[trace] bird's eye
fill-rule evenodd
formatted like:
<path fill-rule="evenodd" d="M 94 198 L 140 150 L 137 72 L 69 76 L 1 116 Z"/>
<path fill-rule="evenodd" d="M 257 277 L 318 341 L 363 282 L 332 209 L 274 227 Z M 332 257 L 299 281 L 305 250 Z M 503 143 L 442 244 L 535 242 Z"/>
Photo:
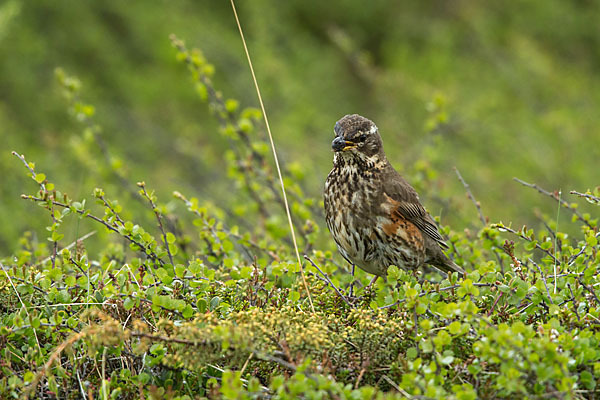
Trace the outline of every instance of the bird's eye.
<path fill-rule="evenodd" d="M 358 143 L 359 142 L 364 142 L 366 140 L 367 136 L 366 134 L 363 134 L 361 135 L 357 138 Z"/>

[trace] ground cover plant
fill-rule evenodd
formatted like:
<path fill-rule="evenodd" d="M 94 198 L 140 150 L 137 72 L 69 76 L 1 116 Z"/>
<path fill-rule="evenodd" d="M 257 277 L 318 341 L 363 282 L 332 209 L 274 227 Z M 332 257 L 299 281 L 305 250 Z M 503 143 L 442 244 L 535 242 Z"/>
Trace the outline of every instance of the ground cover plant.
<path fill-rule="evenodd" d="M 449 255 L 469 272 L 466 277 L 442 277 L 433 270 L 414 275 L 391 267 L 387 281 L 380 280 L 374 288 L 365 288 L 370 277 L 358 270 L 355 283 L 323 229 L 321 200 L 308 195 L 302 165 L 284 163 L 283 170 L 304 264 L 305 288 L 287 229 L 283 201 L 270 156 L 260 111 L 225 96 L 213 84 L 215 69 L 199 50 L 189 50 L 182 40 L 172 36 L 173 54 L 189 72 L 193 88 L 206 103 L 229 146 L 226 155 L 233 205 L 225 208 L 179 190 L 169 199 L 158 198 L 150 184 L 132 181 L 113 155 L 79 80 L 59 68 L 55 74 L 71 115 L 82 124 L 77 146 L 91 165 L 98 165 L 116 184 L 111 192 L 98 187 L 91 195 L 75 198 L 61 190 L 61 177 L 44 174 L 44 167 L 15 149 L 14 162 L 22 166 L 23 200 L 44 211 L 48 231 L 25 234 L 15 255 L 2 260 L 0 284 L 1 327 L 0 398 L 176 399 L 213 398 L 457 398 L 594 398 L 600 369 L 598 275 L 600 252 L 597 214 L 580 213 L 578 205 L 587 202 L 600 206 L 600 190 L 549 191 L 529 182 L 517 181 L 524 191 L 540 191 L 539 202 L 554 202 L 555 215 L 539 215 L 543 228 L 533 229 L 490 221 L 468 185 L 457 170 L 472 209 L 477 229 L 440 228 L 450 246 Z M 414 176 L 418 185 L 427 188 L 436 172 L 425 165 Z M 80 226 L 76 239 L 64 240 L 66 224 Z M 120 205 L 125 196 L 137 199 L 131 210 Z M 558 224 L 563 213 L 572 214 L 570 225 Z"/>

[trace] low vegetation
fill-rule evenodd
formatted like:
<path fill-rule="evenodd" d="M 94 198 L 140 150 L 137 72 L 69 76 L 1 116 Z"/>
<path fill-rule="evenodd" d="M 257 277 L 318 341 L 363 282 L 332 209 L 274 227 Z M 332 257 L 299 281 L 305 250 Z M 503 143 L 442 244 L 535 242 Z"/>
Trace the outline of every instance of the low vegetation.
<path fill-rule="evenodd" d="M 94 118 L 94 107 L 84 102 L 80 82 L 60 69 L 56 74 L 72 114 L 82 123 L 81 152 L 94 146 L 102 149 L 101 156 L 87 159 L 110 172 L 123 190 L 112 194 L 98 188 L 90 198 L 72 198 L 26 156 L 16 152 L 14 159 L 34 181 L 30 187 L 23 178 L 24 200 L 47 211 L 47 234 L 29 233 L 21 238 L 19 251 L 2 261 L 0 280 L 0 349 L 0 398 L 72 399 L 321 398 L 358 399 L 595 398 L 600 368 L 599 232 L 597 217 L 578 212 L 577 204 L 586 201 L 600 206 L 600 190 L 570 193 L 548 192 L 536 185 L 524 183 L 556 203 L 556 213 L 572 213 L 571 227 L 558 226 L 557 217 L 541 217 L 545 228 L 536 230 L 488 221 L 468 186 L 458 174 L 480 217 L 477 231 L 440 226 L 450 246 L 449 255 L 469 272 L 463 279 L 453 274 L 447 278 L 432 270 L 410 273 L 391 267 L 387 279 L 368 289 L 369 276 L 358 270 L 354 280 L 323 229 L 321 201 L 305 195 L 302 166 L 289 163 L 283 167 L 308 288 L 304 286 L 288 232 L 281 194 L 271 163 L 260 112 L 225 97 L 212 84 L 213 67 L 198 50 L 188 50 L 181 40 L 171 37 L 177 57 L 189 70 L 196 90 L 211 109 L 231 147 L 225 156 L 237 203 L 229 210 L 185 193 L 175 192 L 172 199 L 159 199 L 143 181 L 134 185 L 115 161 Z M 70 241 L 64 238 L 63 226 L 74 221 L 93 228 Z M 138 198 L 136 210 L 123 209 L 118 200 L 126 195 Z M 430 175 L 425 168 L 415 178 L 420 186 L 427 186 Z M 135 214 L 154 223 L 138 223 Z"/>

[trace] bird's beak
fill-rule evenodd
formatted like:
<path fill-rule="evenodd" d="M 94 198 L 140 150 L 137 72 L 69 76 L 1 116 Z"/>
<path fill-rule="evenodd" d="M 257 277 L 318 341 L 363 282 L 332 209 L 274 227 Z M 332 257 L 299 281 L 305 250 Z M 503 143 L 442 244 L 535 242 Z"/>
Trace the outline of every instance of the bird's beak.
<path fill-rule="evenodd" d="M 344 138 L 338 136 L 334 139 L 332 143 L 332 147 L 333 151 L 337 152 L 341 151 L 345 151 L 353 148 L 356 147 L 356 144 L 350 141 L 347 141 L 343 139 Z"/>

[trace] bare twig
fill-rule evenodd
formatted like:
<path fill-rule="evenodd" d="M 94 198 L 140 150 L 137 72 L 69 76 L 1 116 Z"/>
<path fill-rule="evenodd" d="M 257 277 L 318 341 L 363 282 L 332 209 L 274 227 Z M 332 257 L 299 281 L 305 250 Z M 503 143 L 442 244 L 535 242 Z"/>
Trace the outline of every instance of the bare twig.
<path fill-rule="evenodd" d="M 600 197 L 598 197 L 588 193 L 582 193 L 575 191 L 570 191 L 570 194 L 573 194 L 584 198 L 590 202 L 590 203 L 599 204 L 600 204 Z"/>
<path fill-rule="evenodd" d="M 468 197 L 472 201 L 476 208 L 478 212 L 479 217 L 483 227 L 486 227 L 488 223 L 482 211 L 480 202 L 476 200 L 476 199 L 470 189 L 470 186 L 464 179 L 457 168 L 458 167 L 454 167 L 454 170 L 463 186 L 466 191 Z M 501 256 L 497 252 L 493 251 L 493 255 L 494 254 L 500 266 L 502 272 L 504 272 L 504 267 L 503 262 Z"/>
<path fill-rule="evenodd" d="M 580 317 L 578 312 L 577 310 L 577 306 L 575 303 L 575 297 L 572 290 L 570 283 L 567 283 L 567 288 L 568 286 L 571 296 L 571 300 L 570 300 L 573 304 L 573 310 L 576 316 L 578 321 L 580 321 Z"/>
<path fill-rule="evenodd" d="M 324 273 L 312 259 L 306 255 L 304 255 L 304 259 L 305 259 L 310 262 L 311 265 L 314 266 L 325 279 L 325 280 L 336 292 L 341 299 L 349 306 L 353 308 L 355 307 L 349 302 L 349 301 L 333 283 L 328 276 L 328 274 Z"/>
<path fill-rule="evenodd" d="M 102 219 L 91 214 L 86 211 L 82 210 L 75 210 L 76 212 L 97 222 L 103 225 L 108 229 L 113 232 L 117 233 L 139 248 L 147 257 L 163 265 L 164 265 L 164 261 L 157 257 L 150 249 L 127 234 L 121 234 L 118 229 L 114 227 L 110 224 Z M 42 198 L 37 197 L 30 195 L 24 195 L 24 194 L 20 196 L 24 199 L 28 199 L 37 202 L 42 202 L 47 201 Z M 71 208 L 68 204 L 62 203 L 52 199 L 52 204 L 64 208 Z"/>
<path fill-rule="evenodd" d="M 483 214 L 481 207 L 480 202 L 476 200 L 470 189 L 470 188 L 469 184 L 465 181 L 457 168 L 458 167 L 453 168 L 458 178 L 463 185 L 463 186 L 466 191 L 467 195 L 471 201 L 472 201 L 476 208 L 478 212 L 479 216 L 481 222 L 484 227 L 487 226 L 487 222 L 485 217 Z"/>
<path fill-rule="evenodd" d="M 67 246 L 62 249 L 65 250 L 63 249 L 69 250 L 75 246 L 81 241 L 83 241 L 97 233 L 96 231 L 92 231 L 79 238 Z M 51 260 L 51 257 L 46 257 L 46 258 L 36 264 L 35 266 L 39 266 L 42 265 Z"/>
<path fill-rule="evenodd" d="M 559 192 L 555 191 L 556 192 L 550 192 L 540 187 L 536 183 L 531 184 L 519 179 L 515 177 L 514 180 L 519 183 L 527 187 L 532 188 L 536 190 L 540 193 L 552 198 L 557 201 L 561 205 L 571 211 L 577 218 L 579 220 L 584 223 L 589 227 L 595 229 L 583 216 L 576 208 L 571 206 L 568 202 L 564 201 L 560 196 Z"/>
<path fill-rule="evenodd" d="M 547 292 L 547 295 L 551 304 L 554 304 L 548 288 L 547 281 L 545 276 L 539 265 L 529 258 L 528 261 L 532 263 L 535 267 L 536 266 L 540 274 L 544 284 L 545 288 Z M 557 281 L 555 278 L 555 282 Z"/>
<path fill-rule="evenodd" d="M 499 224 L 492 224 L 491 227 L 500 231 L 506 231 L 511 233 L 527 241 L 532 243 L 534 241 L 533 240 L 521 233 L 516 231 L 513 229 L 509 227 Z M 536 241 L 535 246 L 538 250 L 540 250 L 553 259 L 553 261 L 558 262 L 557 258 L 550 252 L 549 251 L 544 249 L 543 249 Z"/>
<path fill-rule="evenodd" d="M 142 188 L 142 192 L 143 196 L 147 199 L 154 213 L 157 220 L 159 229 L 162 235 L 162 240 L 169 258 L 171 265 L 175 265 L 169 246 L 168 240 L 167 239 L 167 235 L 164 229 L 162 222 L 161 214 L 159 211 L 150 194 L 146 191 L 145 182 L 138 182 L 137 185 Z"/>

